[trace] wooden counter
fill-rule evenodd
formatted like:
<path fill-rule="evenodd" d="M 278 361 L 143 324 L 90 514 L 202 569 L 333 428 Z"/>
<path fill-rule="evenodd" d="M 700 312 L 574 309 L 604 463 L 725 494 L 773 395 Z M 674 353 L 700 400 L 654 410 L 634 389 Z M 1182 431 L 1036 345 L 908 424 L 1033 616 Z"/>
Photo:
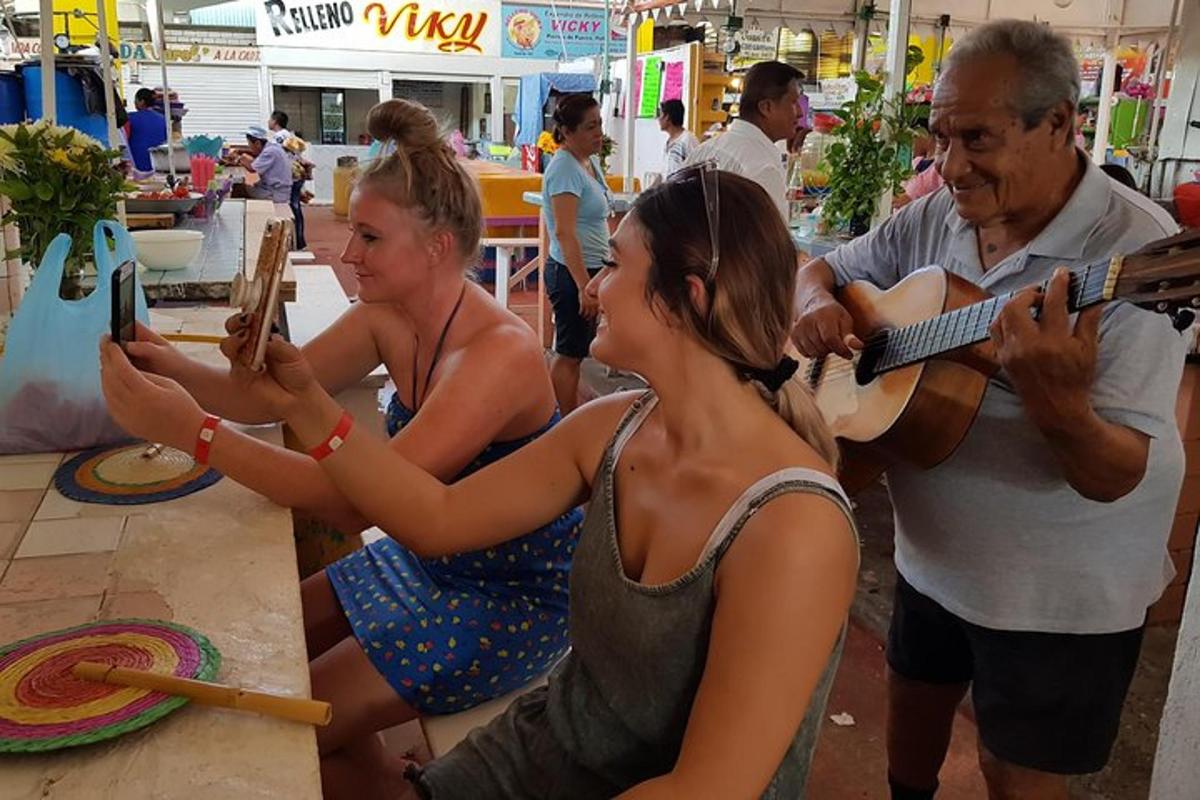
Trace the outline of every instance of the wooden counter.
<path fill-rule="evenodd" d="M 132 506 L 79 505 L 47 487 L 64 454 L 0 457 L 0 643 L 98 619 L 141 617 L 164 619 L 191 626 L 208 636 L 223 654 L 219 681 L 267 691 L 306 697 L 310 694 L 290 512 L 227 479 L 193 495 L 166 503 Z M 0 796 L 7 798 L 50 798 L 61 800 L 287 798 L 291 800 L 319 800 L 321 794 L 314 728 L 241 712 L 203 707 L 186 707 L 143 730 L 104 743 L 42 755 L 0 757 Z M 216 334 L 230 310 L 222 309 L 172 309 L 151 316 L 158 331 Z M 181 349 L 218 363 L 222 359 L 214 345 L 182 344 Z M 252 429 L 255 435 L 276 443 L 281 439 L 277 425 Z"/>

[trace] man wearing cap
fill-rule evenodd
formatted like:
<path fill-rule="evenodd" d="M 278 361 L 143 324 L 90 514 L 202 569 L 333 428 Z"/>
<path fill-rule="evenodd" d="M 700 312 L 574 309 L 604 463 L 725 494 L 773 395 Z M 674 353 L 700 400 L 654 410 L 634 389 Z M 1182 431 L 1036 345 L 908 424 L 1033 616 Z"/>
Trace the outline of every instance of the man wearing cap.
<path fill-rule="evenodd" d="M 800 105 L 802 72 L 789 65 L 778 61 L 766 61 L 754 65 L 746 74 L 739 106 L 739 118 L 733 121 L 726 133 L 704 143 L 692 151 L 687 163 L 692 164 L 715 161 L 719 168 L 746 177 L 763 187 L 786 223 L 788 218 L 787 181 L 783 152 L 774 143 L 795 137 Z"/>
<path fill-rule="evenodd" d="M 272 139 L 271 135 L 262 126 L 252 126 L 246 130 L 246 136 L 251 152 L 243 155 L 239 159 L 241 166 L 258 175 L 258 183 L 247 192 L 252 198 L 271 200 L 275 205 L 276 215 L 286 218 L 291 218 L 290 200 L 293 182 L 291 160 L 282 147 Z"/>

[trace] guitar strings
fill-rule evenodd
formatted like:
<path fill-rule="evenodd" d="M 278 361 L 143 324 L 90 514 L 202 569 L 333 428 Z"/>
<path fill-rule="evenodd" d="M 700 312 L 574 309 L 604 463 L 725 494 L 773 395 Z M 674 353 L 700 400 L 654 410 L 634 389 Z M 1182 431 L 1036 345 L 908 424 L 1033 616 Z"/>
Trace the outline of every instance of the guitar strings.
<path fill-rule="evenodd" d="M 805 377 L 805 383 L 814 389 L 829 380 L 840 379 L 856 374 L 861 355 L 867 354 L 876 355 L 881 348 L 885 352 L 896 336 L 914 330 L 916 326 L 943 318 L 959 318 L 949 323 L 949 329 L 934 336 L 934 346 L 949 333 L 953 332 L 958 335 L 968 334 L 976 340 L 961 346 L 965 346 L 983 341 L 987 338 L 984 334 L 993 322 L 998 311 L 1016 295 L 1014 291 L 945 313 L 898 329 L 877 332 L 870 337 L 862 350 L 851 360 L 842 359 L 830 366 L 822 365 L 814 385 L 810 375 Z M 1075 285 L 1075 302 L 1077 306 L 1085 304 L 1088 295 L 1102 289 L 1107 279 L 1107 270 L 1092 275 L 1093 264 L 1072 272 L 1071 276 Z M 989 312 L 986 325 L 982 327 L 977 323 L 965 330 L 958 330 L 959 320 L 966 318 L 963 313 L 976 306 L 982 306 L 987 303 L 993 303 L 995 307 Z M 910 347 L 918 353 L 925 346 L 931 344 L 929 330 L 921 333 L 914 342 L 905 343 L 904 347 Z M 893 369 L 911 365 L 927 359 L 927 355 L 911 360 L 900 358 L 897 363 L 888 366 Z M 1043 292 L 1048 288 L 1049 280 L 1039 284 Z M 815 368 L 815 360 L 810 362 L 809 373 Z"/>

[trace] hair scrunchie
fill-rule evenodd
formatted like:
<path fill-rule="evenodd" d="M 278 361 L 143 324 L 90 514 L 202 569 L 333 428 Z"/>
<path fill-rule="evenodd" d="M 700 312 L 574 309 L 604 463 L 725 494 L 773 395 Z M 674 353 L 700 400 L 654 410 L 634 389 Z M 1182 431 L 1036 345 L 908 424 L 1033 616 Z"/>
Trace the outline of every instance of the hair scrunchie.
<path fill-rule="evenodd" d="M 778 392 L 781 388 L 795 373 L 799 366 L 799 362 L 786 355 L 781 358 L 776 366 L 770 369 L 745 368 L 740 372 L 745 378 L 759 382 L 771 393 Z"/>

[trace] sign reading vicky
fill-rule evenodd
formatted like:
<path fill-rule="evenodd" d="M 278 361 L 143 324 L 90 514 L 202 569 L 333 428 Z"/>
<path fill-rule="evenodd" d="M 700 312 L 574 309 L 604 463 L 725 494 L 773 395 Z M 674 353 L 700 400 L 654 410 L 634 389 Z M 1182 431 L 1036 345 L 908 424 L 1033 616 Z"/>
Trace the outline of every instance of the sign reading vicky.
<path fill-rule="evenodd" d="M 263 0 L 256 13 L 256 37 L 258 45 L 413 53 L 499 56 L 500 52 L 500 3 L 496 0 L 345 0 L 331 2 L 306 2 L 302 0 Z"/>
<path fill-rule="evenodd" d="M 501 10 L 503 26 L 502 56 L 506 57 L 548 59 L 553 60 L 597 56 L 603 52 L 606 36 L 611 43 L 610 51 L 621 53 L 625 47 L 625 32 L 610 29 L 606 23 L 604 10 L 600 8 L 573 8 L 560 5 L 551 7 L 513 3 L 504 3 Z"/>

